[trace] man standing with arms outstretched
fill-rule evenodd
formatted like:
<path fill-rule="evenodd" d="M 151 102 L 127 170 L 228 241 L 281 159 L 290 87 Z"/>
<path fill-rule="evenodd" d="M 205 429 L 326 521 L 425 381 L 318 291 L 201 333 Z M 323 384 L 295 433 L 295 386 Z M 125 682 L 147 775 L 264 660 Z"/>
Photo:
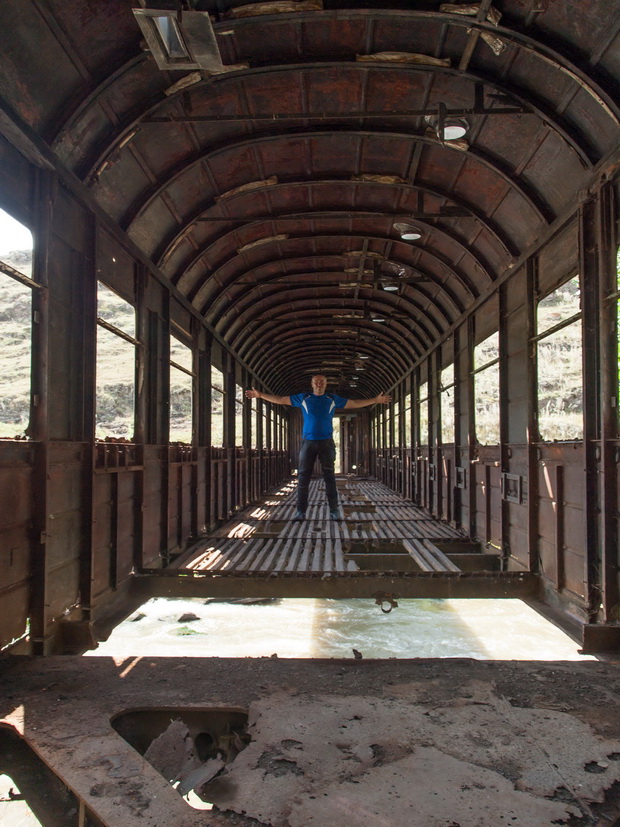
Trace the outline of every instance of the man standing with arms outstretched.
<path fill-rule="evenodd" d="M 334 472 L 335 456 L 335 447 L 333 439 L 333 419 L 336 409 L 354 409 L 366 407 L 376 404 L 389 404 L 391 396 L 382 393 L 373 398 L 364 400 L 353 400 L 331 394 L 326 394 L 327 381 L 324 375 L 318 374 L 311 377 L 312 393 L 303 393 L 290 396 L 278 396 L 253 390 L 246 390 L 246 398 L 258 398 L 272 403 L 297 407 L 301 408 L 303 416 L 302 442 L 299 457 L 296 520 L 303 520 L 307 509 L 309 486 L 313 466 L 317 457 L 321 464 L 330 512 L 330 518 L 336 520 L 340 518 L 338 507 L 338 495 Z"/>

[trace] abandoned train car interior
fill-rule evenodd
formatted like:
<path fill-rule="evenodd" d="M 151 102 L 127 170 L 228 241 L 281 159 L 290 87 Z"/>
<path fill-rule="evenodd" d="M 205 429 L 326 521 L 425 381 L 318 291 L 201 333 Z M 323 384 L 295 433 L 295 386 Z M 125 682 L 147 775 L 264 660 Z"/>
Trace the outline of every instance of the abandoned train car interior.
<path fill-rule="evenodd" d="M 3 0 L 0 9 L 0 635 L 0 753 L 37 762 L 52 804 L 37 804 L 43 825 L 152 825 L 237 824 L 497 825 L 498 808 L 521 824 L 596 823 L 620 783 L 619 700 L 620 586 L 618 541 L 620 444 L 619 367 L 620 5 L 614 0 L 271 0 Z M 379 618 L 406 599 L 509 598 L 524 600 L 599 659 L 553 668 L 494 662 L 319 660 L 136 659 L 81 658 L 150 598 L 219 599 L 362 598 Z M 582 749 L 586 774 L 554 784 L 529 777 L 516 758 L 490 799 L 481 799 L 472 772 L 494 773 L 495 759 L 444 752 L 437 727 L 414 715 L 429 703 L 441 706 L 455 739 L 469 727 L 506 727 L 535 729 L 555 757 L 568 742 Z M 293 519 L 302 418 L 295 408 L 245 396 L 248 388 L 279 397 L 306 393 L 313 375 L 324 374 L 329 392 L 355 401 L 390 394 L 391 402 L 336 411 L 338 519 L 331 519 L 317 463 L 305 521 Z M 187 743 L 219 812 L 198 813 L 168 784 L 157 761 L 175 739 Z M 303 761 L 347 712 L 366 754 L 341 737 L 340 757 L 326 753 L 322 776 Z M 434 775 L 455 778 L 453 799 L 430 805 Z M 406 750 L 398 739 L 396 721 L 423 740 Z M 462 711 L 467 704 L 488 710 L 486 724 Z M 385 798 L 388 773 L 400 803 Z M 351 764 L 368 782 L 352 787 Z M 182 735 L 164 728 L 174 717 Z"/>

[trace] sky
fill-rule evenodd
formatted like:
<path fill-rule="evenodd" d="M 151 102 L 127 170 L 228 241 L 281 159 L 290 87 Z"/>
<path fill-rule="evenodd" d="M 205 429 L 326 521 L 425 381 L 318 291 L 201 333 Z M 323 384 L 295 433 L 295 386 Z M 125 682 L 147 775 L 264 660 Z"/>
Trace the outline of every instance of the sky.
<path fill-rule="evenodd" d="M 0 208 L 0 256 L 5 253 L 17 250 L 28 250 L 32 248 L 32 236 L 29 230 Z"/>

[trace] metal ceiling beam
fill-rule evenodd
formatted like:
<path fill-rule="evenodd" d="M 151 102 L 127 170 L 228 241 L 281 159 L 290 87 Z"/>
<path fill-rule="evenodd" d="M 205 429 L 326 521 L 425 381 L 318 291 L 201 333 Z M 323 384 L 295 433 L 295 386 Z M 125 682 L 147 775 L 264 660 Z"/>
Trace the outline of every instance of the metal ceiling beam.
<path fill-rule="evenodd" d="M 206 84 L 232 82 L 247 75 L 255 76 L 269 72 L 298 71 L 340 67 L 362 71 L 385 71 L 386 65 L 393 71 L 420 72 L 451 75 L 469 80 L 474 84 L 482 84 L 516 100 L 518 108 L 526 108 L 546 122 L 560 135 L 589 166 L 598 159 L 591 159 L 552 113 L 546 111 L 544 103 L 524 98 L 522 90 L 516 91 L 492 79 L 456 69 L 424 65 L 380 64 L 355 63 L 351 61 L 339 62 L 317 60 L 313 63 L 261 67 L 218 75 L 200 82 L 169 96 L 164 95 L 155 103 L 148 102 L 148 106 L 138 117 L 134 116 L 123 125 L 111 141 L 99 151 L 84 178 L 88 183 L 104 167 L 111 155 L 130 140 L 142 124 L 155 123 L 175 123 L 168 119 L 164 121 L 154 120 L 157 109 L 183 95 L 199 90 Z M 540 55 L 552 66 L 573 78 L 580 87 L 589 91 L 608 116 L 618 120 L 618 114 L 612 98 L 596 87 L 588 77 L 567 61 L 563 63 L 548 49 L 540 49 Z M 282 112 L 278 122 L 291 119 L 308 120 L 312 113 L 292 113 L 286 117 Z M 495 35 L 505 36 L 518 45 L 519 41 L 511 31 L 489 27 Z M 526 42 L 522 45 L 529 50 L 538 52 L 541 45 L 532 39 L 520 37 Z M 475 21 L 454 20 L 453 16 L 449 23 L 458 27 L 474 27 Z M 261 113 L 259 121 L 278 123 L 272 113 Z M 418 117 L 428 112 L 424 110 L 411 110 L 411 117 Z M 247 122 L 254 120 L 253 114 L 246 116 L 231 116 Z M 362 110 L 355 110 L 351 117 L 358 119 L 365 117 Z M 326 120 L 326 114 L 316 113 L 317 119 Z M 334 120 L 347 118 L 345 114 L 335 116 Z M 386 118 L 385 114 L 375 113 L 377 117 Z M 476 107 L 463 107 L 460 111 Z"/>
<path fill-rule="evenodd" d="M 271 249 L 286 246 L 287 241 L 298 244 L 304 240 L 310 247 L 319 240 L 342 241 L 341 248 L 319 253 L 314 257 L 333 256 L 346 258 L 347 250 L 342 248 L 348 243 L 355 241 L 361 246 L 364 240 L 382 243 L 406 244 L 406 242 L 396 242 L 392 239 L 368 234 L 327 234 L 294 237 L 283 241 L 269 241 L 254 249 L 261 250 L 264 258 Z M 245 253 L 230 257 L 226 262 L 222 262 L 209 275 L 198 288 L 187 294 L 192 296 L 192 303 L 206 317 L 214 295 L 219 294 L 224 287 L 218 280 L 218 274 L 221 269 L 228 266 L 234 261 L 244 262 Z M 419 250 L 421 255 L 428 255 L 439 262 L 460 285 L 469 292 L 472 297 L 478 295 L 484 284 L 476 285 L 470 275 L 461 269 L 457 270 L 445 257 L 441 251 L 427 244 L 416 247 L 415 252 Z M 492 283 L 494 279 L 489 270 L 471 251 L 450 236 L 450 242 L 454 242 L 464 255 L 470 256 L 486 283 Z M 439 228 L 433 227 L 432 231 L 436 236 L 446 235 Z M 240 263 L 239 272 L 245 275 L 249 271 Z M 282 256 L 271 255 L 270 261 L 280 261 Z M 204 252 L 194 260 L 191 266 L 196 266 Z M 213 288 L 207 293 L 208 285 Z M 392 260 L 399 260 L 396 255 Z M 402 264 L 408 263 L 401 259 Z M 309 256 L 302 256 L 311 260 Z M 407 250 L 411 249 L 407 244 Z M 267 262 L 261 262 L 262 266 Z"/>
<path fill-rule="evenodd" d="M 507 258 L 518 255 L 518 251 L 508 235 L 490 218 L 464 199 L 421 184 L 407 183 L 383 184 L 372 181 L 354 181 L 349 179 L 333 177 L 329 179 L 303 180 L 288 180 L 262 187 L 258 190 L 240 192 L 216 203 L 212 202 L 185 218 L 183 228 L 168 236 L 152 257 L 164 268 L 166 260 L 174 251 L 180 242 L 187 237 L 189 227 L 202 223 L 233 223 L 246 226 L 267 221 L 293 221 L 303 219 L 321 218 L 328 213 L 327 206 L 324 210 L 317 201 L 321 188 L 350 185 L 356 209 L 344 210 L 331 214 L 336 220 L 359 219 L 370 217 L 393 220 L 446 219 L 461 217 L 470 217 L 482 224 L 501 246 Z M 228 215 L 212 216 L 204 215 L 212 210 L 223 210 L 236 201 L 257 193 L 283 193 L 291 188 L 304 188 L 312 191 L 313 209 L 292 214 L 255 216 L 247 215 L 237 217 Z M 423 198 L 428 196 L 454 202 L 454 207 L 447 205 L 436 213 L 414 210 L 401 214 L 379 211 L 365 212 L 362 199 L 366 192 L 374 195 L 380 187 L 388 194 L 398 191 L 422 193 Z M 319 193 L 314 193 L 313 189 L 318 189 Z M 357 194 L 360 190 L 362 198 Z"/>
<path fill-rule="evenodd" d="M 306 137 L 311 140 L 329 137 L 334 133 L 329 130 L 306 130 L 296 133 L 282 132 L 276 134 L 260 135 L 234 142 L 229 141 L 221 145 L 201 149 L 181 161 L 152 187 L 130 206 L 119 222 L 123 228 L 129 231 L 133 225 L 144 213 L 165 191 L 196 166 L 204 164 L 209 168 L 210 162 L 221 153 L 230 154 L 232 149 L 244 153 L 251 147 L 259 146 L 264 143 L 273 143 L 285 141 L 294 135 L 297 140 Z M 502 168 L 499 158 L 490 158 L 473 146 L 467 152 L 467 157 L 475 160 L 498 176 L 522 197 L 539 217 L 547 223 L 551 212 L 549 206 L 540 202 L 540 194 L 532 193 L 530 187 L 515 178 L 513 172 Z M 436 140 L 416 133 L 398 132 L 391 129 L 373 131 L 366 129 L 348 130 L 339 134 L 347 134 L 354 138 L 362 139 L 368 137 L 399 138 L 406 142 L 417 141 L 451 152 L 462 152 L 460 150 L 450 147 L 449 143 L 442 144 Z M 347 171 L 348 176 L 354 175 L 356 171 L 353 167 Z"/>
<path fill-rule="evenodd" d="M 228 285 L 222 291 L 213 304 L 209 316 L 212 324 L 216 326 L 226 319 L 227 314 L 242 306 L 241 301 L 251 300 L 252 293 L 264 287 L 279 287 L 281 291 L 292 289 L 335 289 L 317 282 L 311 287 L 303 287 L 295 283 L 296 276 L 288 276 L 277 275 L 259 281 L 247 283 L 248 289 L 241 292 L 237 291 L 234 295 L 227 296 L 228 291 L 239 285 L 238 281 Z M 459 315 L 464 308 L 448 287 L 429 275 L 429 280 L 433 286 L 440 289 L 450 298 L 454 313 L 450 314 L 437 297 L 433 297 L 425 287 L 413 284 L 403 284 L 402 286 L 420 294 L 437 308 L 438 312 L 448 321 L 454 315 Z M 351 301 L 351 296 L 346 296 L 345 291 L 355 287 L 357 283 L 351 283 L 351 287 L 339 290 L 338 298 L 344 302 Z M 340 273 L 340 282 L 345 283 L 350 274 Z M 290 283 L 280 283 L 282 279 L 291 279 Z"/>
<path fill-rule="evenodd" d="M 365 321 L 358 324 L 355 330 L 354 337 L 348 336 L 341 337 L 349 342 L 360 343 L 365 340 L 385 343 L 388 348 L 386 355 L 388 359 L 399 365 L 403 372 L 407 371 L 408 364 L 402 352 L 395 347 L 397 343 L 392 332 L 380 325 Z M 246 340 L 240 343 L 240 350 L 249 361 L 259 362 L 266 357 L 261 349 L 264 345 L 263 340 L 270 342 L 273 337 L 273 325 L 268 322 L 261 322 L 252 330 L 247 330 Z M 299 333 L 299 326 L 289 321 L 280 325 L 279 336 L 282 341 L 286 341 L 285 333 L 289 340 L 300 342 L 302 338 Z M 305 328 L 315 333 L 324 331 L 324 336 L 333 335 L 333 324 L 326 324 L 324 319 L 317 319 L 313 321 L 305 321 Z M 258 352 L 258 358 L 254 357 Z"/>
<path fill-rule="evenodd" d="M 227 324 L 225 317 L 217 330 L 227 330 L 233 339 L 237 329 L 247 324 L 257 315 L 269 314 L 269 318 L 273 320 L 282 308 L 286 314 L 294 307 L 297 318 L 302 318 L 306 311 L 305 307 L 311 306 L 314 300 L 321 307 L 313 312 L 321 314 L 331 312 L 332 307 L 335 311 L 355 313 L 366 309 L 370 312 L 387 314 L 388 320 L 405 321 L 415 324 L 423 331 L 427 340 L 432 340 L 434 336 L 443 334 L 443 328 L 417 303 L 392 293 L 378 292 L 370 299 L 361 299 L 345 301 L 338 297 L 328 296 L 313 300 L 302 298 L 304 310 L 296 309 L 295 290 L 286 288 L 281 294 L 275 294 L 258 301 L 253 302 L 238 312 L 233 324 Z M 355 326 L 356 319 L 334 319 L 334 324 L 341 322 L 348 326 Z M 407 319 L 397 319 L 394 314 L 403 314 Z M 393 297 L 394 304 L 389 300 Z M 450 319 L 445 322 L 450 325 Z"/>

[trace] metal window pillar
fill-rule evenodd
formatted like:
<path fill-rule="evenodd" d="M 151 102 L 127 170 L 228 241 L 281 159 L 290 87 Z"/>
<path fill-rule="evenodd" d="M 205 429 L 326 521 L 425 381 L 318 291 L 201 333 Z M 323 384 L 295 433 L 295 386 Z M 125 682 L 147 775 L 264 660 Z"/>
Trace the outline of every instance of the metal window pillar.
<path fill-rule="evenodd" d="M 602 599 L 600 518 L 599 507 L 599 486 L 598 475 L 601 452 L 599 440 L 600 436 L 600 340 L 598 331 L 601 308 L 599 298 L 599 266 L 597 221 L 598 215 L 596 200 L 591 199 L 580 207 L 580 283 L 583 318 L 584 454 L 584 517 L 585 561 L 584 578 L 588 617 L 592 624 L 598 619 Z"/>
<path fill-rule="evenodd" d="M 617 204 L 612 184 L 604 184 L 597 200 L 598 213 L 599 287 L 599 322 L 598 331 L 601 362 L 600 369 L 600 430 L 601 434 L 599 488 L 601 515 L 600 536 L 602 560 L 601 571 L 601 618 L 606 624 L 620 620 L 620 553 L 618 547 L 618 462 L 620 458 L 620 449 L 617 442 L 618 434 L 618 340 L 617 317 L 618 300 L 606 298 L 618 291 L 617 258 L 618 247 L 617 226 Z"/>

